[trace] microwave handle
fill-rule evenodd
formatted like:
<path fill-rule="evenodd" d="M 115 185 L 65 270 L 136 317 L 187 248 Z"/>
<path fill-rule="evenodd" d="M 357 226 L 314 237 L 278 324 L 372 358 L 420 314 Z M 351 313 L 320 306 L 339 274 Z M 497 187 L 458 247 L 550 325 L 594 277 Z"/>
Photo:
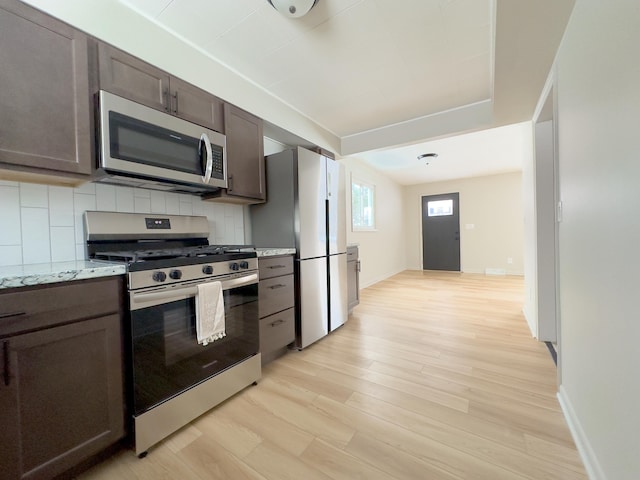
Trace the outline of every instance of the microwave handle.
<path fill-rule="evenodd" d="M 206 151 L 206 160 L 205 173 L 203 177 L 202 176 L 203 183 L 208 184 L 211 178 L 212 170 L 212 152 L 211 143 L 206 133 L 202 133 L 200 140 L 199 152 L 202 158 L 202 144 L 204 143 Z"/>

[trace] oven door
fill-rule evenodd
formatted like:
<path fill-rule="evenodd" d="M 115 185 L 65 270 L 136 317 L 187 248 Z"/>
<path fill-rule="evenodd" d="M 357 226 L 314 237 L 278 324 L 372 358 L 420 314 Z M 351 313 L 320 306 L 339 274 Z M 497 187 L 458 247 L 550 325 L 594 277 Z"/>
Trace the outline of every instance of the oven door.
<path fill-rule="evenodd" d="M 226 336 L 205 346 L 197 343 L 195 321 L 195 298 L 197 283 L 186 285 L 130 292 L 131 311 L 130 316 L 131 348 L 131 374 L 134 416 L 139 414 L 245 359 L 259 352 L 258 273 L 251 273 L 222 281 L 225 315 Z"/>

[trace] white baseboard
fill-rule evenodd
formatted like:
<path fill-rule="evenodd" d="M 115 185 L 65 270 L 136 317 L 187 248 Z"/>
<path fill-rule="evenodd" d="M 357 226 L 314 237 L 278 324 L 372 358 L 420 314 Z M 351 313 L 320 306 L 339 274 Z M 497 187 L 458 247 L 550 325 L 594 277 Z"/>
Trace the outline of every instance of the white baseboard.
<path fill-rule="evenodd" d="M 502 276 L 506 275 L 506 270 L 501 268 L 485 268 L 485 274 L 488 275 L 495 275 Z"/>
<path fill-rule="evenodd" d="M 557 395 L 559 402 L 579 453 L 584 464 L 587 475 L 590 480 L 607 480 L 588 439 L 583 429 L 565 389 L 561 384 Z"/>

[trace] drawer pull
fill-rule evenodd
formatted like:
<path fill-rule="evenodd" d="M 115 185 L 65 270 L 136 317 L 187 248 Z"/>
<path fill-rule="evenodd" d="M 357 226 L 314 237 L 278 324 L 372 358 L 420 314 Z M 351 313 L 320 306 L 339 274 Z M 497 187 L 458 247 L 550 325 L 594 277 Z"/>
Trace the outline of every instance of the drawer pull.
<path fill-rule="evenodd" d="M 283 265 L 274 265 L 272 266 L 268 266 L 269 269 L 277 269 L 284 268 L 287 266 Z"/>
<path fill-rule="evenodd" d="M 273 289 L 277 289 L 286 287 L 286 285 L 282 284 L 278 284 L 274 285 L 267 288 Z"/>
<path fill-rule="evenodd" d="M 26 312 L 13 312 L 15 313 L 10 313 L 0 314 L 0 319 L 8 318 L 13 317 L 19 316 L 26 315 Z"/>
<path fill-rule="evenodd" d="M 285 322 L 284 321 L 283 319 L 282 319 L 280 319 L 275 321 L 270 324 L 271 327 L 275 327 Z"/>
<path fill-rule="evenodd" d="M 3 344 L 3 354 L 4 370 L 3 374 L 5 387 L 10 385 L 10 367 L 9 360 L 10 362 L 9 355 L 9 341 L 5 341 Z"/>

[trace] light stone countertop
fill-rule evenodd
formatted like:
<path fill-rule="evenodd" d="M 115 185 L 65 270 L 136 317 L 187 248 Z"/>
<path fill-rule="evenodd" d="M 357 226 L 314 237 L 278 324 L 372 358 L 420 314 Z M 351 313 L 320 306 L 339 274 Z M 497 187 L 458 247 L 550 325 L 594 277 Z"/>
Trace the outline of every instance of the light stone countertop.
<path fill-rule="evenodd" d="M 296 255 L 296 248 L 255 248 L 258 258 L 265 257 L 283 255 Z"/>
<path fill-rule="evenodd" d="M 60 262 L 0 267 L 0 289 L 19 287 L 86 279 L 126 274 L 126 267 L 122 264 L 83 260 L 79 261 Z"/>

